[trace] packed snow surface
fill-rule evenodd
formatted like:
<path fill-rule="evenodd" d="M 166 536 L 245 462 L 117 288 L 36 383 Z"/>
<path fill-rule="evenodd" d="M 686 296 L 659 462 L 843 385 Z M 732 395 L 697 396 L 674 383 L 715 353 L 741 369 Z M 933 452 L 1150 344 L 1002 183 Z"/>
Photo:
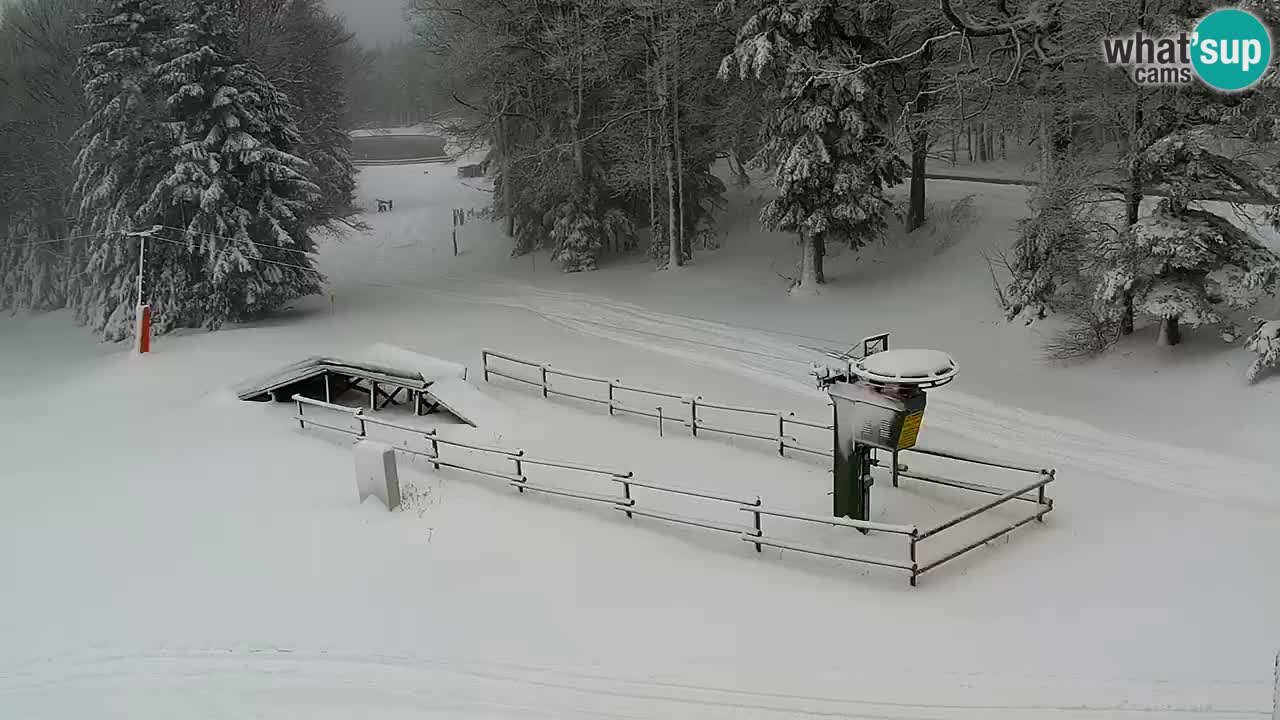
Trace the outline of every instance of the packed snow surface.
<path fill-rule="evenodd" d="M 600 272 L 563 276 L 544 253 L 514 260 L 498 228 L 476 221 L 462 230 L 454 259 L 449 234 L 451 209 L 484 204 L 487 196 L 447 173 L 402 166 L 363 171 L 361 198 L 395 197 L 396 212 L 367 217 L 373 230 L 327 241 L 319 256 L 331 293 L 260 325 L 159 337 L 147 357 L 92 342 L 64 314 L 0 318 L 0 528 L 0 718 L 608 718 L 1149 719 L 1166 717 L 1265 720 L 1271 711 L 1273 660 L 1280 638 L 1280 487 L 1275 448 L 1277 382 L 1244 388 L 1236 369 L 1252 357 L 1191 336 L 1175 356 L 1155 349 L 1150 329 L 1088 368 L 1050 368 L 1038 359 L 1038 331 L 1000 321 L 982 254 L 1025 211 L 1021 189 L 932 183 L 935 202 L 978 192 L 979 223 L 949 238 L 913 235 L 882 249 L 827 258 L 828 288 L 817 298 L 789 298 L 777 271 L 795 262 L 794 244 L 755 227 L 756 189 L 730 196 L 724 247 L 676 273 L 658 273 L 643 259 L 608 259 Z M 383 340 L 466 366 L 475 384 L 484 346 L 571 370 L 821 421 L 829 416 L 825 396 L 807 383 L 808 364 L 887 327 L 895 344 L 944 348 L 964 369 L 956 383 L 932 392 L 921 443 L 1057 469 L 1052 515 L 938 569 L 912 590 L 901 574 L 773 549 L 758 555 L 737 536 L 626 516 L 603 505 L 517 492 L 506 483 L 398 457 L 405 504 L 399 513 L 355 501 L 351 439 L 319 428 L 299 429 L 288 405 L 240 403 L 229 390 L 241 379 L 307 355 L 350 355 Z M 780 457 L 766 442 L 691 434 L 571 399 L 544 399 L 538 389 L 496 378 L 481 391 L 507 408 L 507 426 L 494 438 L 435 415 L 406 421 L 537 455 L 623 469 L 644 478 L 820 516 L 830 512 L 828 461 Z M 936 524 L 983 499 L 906 481 L 898 490 L 875 485 L 872 521 Z M 768 533 L 843 553 L 889 554 L 894 537 L 767 519 Z M 740 510 L 633 489 L 638 503 L 727 524 L 745 522 Z M 616 495 L 617 483 L 546 468 L 526 468 L 530 481 Z M 960 479 L 1015 488 L 1025 476 L 978 468 Z M 924 542 L 931 556 L 972 537 L 959 528 Z M 600 390 L 561 377 L 557 387 L 586 395 Z M 388 444 L 422 443 L 408 433 L 375 435 Z M 441 456 L 482 460 L 447 446 Z"/>

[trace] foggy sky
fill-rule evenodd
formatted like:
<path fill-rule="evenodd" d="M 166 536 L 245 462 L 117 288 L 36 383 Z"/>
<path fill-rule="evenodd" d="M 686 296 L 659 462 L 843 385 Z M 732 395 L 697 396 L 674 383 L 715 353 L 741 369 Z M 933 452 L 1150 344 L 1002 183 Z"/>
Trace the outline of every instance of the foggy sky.
<path fill-rule="evenodd" d="M 361 44 L 368 46 L 375 46 L 407 37 L 408 31 L 403 12 L 405 0 L 325 0 L 328 6 L 346 19 L 347 27 L 356 34 Z"/>

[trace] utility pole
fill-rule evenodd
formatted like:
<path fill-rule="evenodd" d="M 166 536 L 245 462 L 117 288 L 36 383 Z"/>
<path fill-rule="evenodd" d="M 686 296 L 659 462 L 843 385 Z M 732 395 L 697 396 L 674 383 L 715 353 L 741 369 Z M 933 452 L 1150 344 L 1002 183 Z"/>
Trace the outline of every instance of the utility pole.
<path fill-rule="evenodd" d="M 137 298 L 135 324 L 135 339 L 137 351 L 141 354 L 150 352 L 150 341 L 151 309 L 144 301 L 144 276 L 146 240 L 160 230 L 161 226 L 153 226 L 151 229 L 127 233 L 125 237 L 136 237 L 139 241 L 139 257 L 137 281 Z"/>

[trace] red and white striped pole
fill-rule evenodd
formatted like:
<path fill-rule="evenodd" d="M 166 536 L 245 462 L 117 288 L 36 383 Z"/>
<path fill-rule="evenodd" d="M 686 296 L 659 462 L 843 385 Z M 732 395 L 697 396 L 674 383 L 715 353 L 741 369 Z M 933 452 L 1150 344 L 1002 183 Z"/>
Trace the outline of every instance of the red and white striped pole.
<path fill-rule="evenodd" d="M 159 228 L 153 228 L 149 230 L 129 233 L 128 237 L 137 237 L 139 241 L 139 258 L 137 282 L 137 299 L 135 321 L 135 339 L 137 352 L 141 354 L 150 352 L 151 320 L 151 307 L 143 301 L 143 290 L 144 268 L 146 239 L 151 236 Z"/>

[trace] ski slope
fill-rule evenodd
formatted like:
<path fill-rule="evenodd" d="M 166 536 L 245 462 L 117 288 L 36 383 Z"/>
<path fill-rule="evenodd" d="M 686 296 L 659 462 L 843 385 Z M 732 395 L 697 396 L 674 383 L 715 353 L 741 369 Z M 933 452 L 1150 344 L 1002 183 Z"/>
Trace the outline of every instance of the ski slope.
<path fill-rule="evenodd" d="M 1238 397 L 1203 367 L 1220 363 L 1193 346 L 1192 361 L 1157 364 L 1164 377 L 1131 374 L 1138 357 L 1107 361 L 1089 371 L 1107 394 L 1122 386 L 1151 424 L 1123 432 L 1127 419 L 1076 382 L 1084 371 L 1031 366 L 1017 352 L 1029 330 L 997 324 L 948 332 L 986 302 L 983 279 L 952 274 L 974 264 L 956 253 L 985 242 L 1019 198 L 979 197 L 985 220 L 943 254 L 860 257 L 894 282 L 853 273 L 851 258 L 834 259 L 830 292 L 797 304 L 766 282 L 776 236 L 742 233 L 680 273 L 656 274 L 643 263 L 622 263 L 590 276 L 561 276 L 542 257 L 511 260 L 494 227 L 468 224 L 455 260 L 445 232 L 450 209 L 483 201 L 483 192 L 422 168 L 373 168 L 362 173 L 362 195 L 399 193 L 395 213 L 368 217 L 373 231 L 329 240 L 320 256 L 332 290 L 265 324 L 159 338 L 146 358 L 83 341 L 64 316 L 0 319 L 0 440 L 6 473 L 0 487 L 0 717 L 417 718 L 1053 718 L 1269 718 L 1274 654 L 1280 646 L 1280 487 L 1271 448 L 1224 452 L 1215 436 L 1243 423 L 1246 439 L 1280 418 L 1250 395 L 1235 403 L 1196 402 L 1176 417 L 1165 394 L 1194 374 L 1219 395 Z M 960 360 L 960 379 L 931 396 L 921 442 L 1056 466 L 1055 510 L 1046 523 L 958 560 L 911 590 L 899 575 L 781 552 L 755 553 L 741 541 L 641 520 L 403 461 L 409 507 L 395 514 L 356 504 L 346 441 L 290 422 L 290 407 L 238 402 L 229 389 L 266 369 L 311 354 L 343 354 L 381 341 L 468 367 L 475 382 L 483 346 L 639 384 L 821 418 L 825 400 L 806 380 L 814 349 L 889 329 L 897 346 L 937 346 Z M 765 497 L 774 506 L 825 513 L 830 482 L 822 463 L 780 458 L 756 444 L 686 437 L 496 380 L 479 388 L 511 412 L 496 444 L 628 470 L 673 484 Z M 876 519 L 944 516 L 972 503 L 968 498 L 921 491 L 901 503 L 877 491 Z M 1028 400 L 1021 407 L 1001 400 L 1001 378 Z M 817 537 L 823 543 L 864 542 L 832 531 Z M 483 432 L 453 425 L 441 433 L 463 439 Z M 752 202 L 735 195 L 731 212 Z"/>

